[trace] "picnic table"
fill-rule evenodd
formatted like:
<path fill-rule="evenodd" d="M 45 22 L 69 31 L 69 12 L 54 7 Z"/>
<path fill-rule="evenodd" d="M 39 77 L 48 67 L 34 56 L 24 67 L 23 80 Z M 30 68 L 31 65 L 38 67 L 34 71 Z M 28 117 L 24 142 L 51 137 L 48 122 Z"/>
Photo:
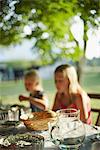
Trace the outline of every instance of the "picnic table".
<path fill-rule="evenodd" d="M 8 128 L 3 128 L 1 125 L 0 130 L 0 138 L 2 138 L 4 136 L 8 136 L 13 134 L 14 135 L 19 134 L 30 133 L 35 135 L 39 134 L 37 135 L 41 135 L 43 136 L 45 140 L 44 141 L 44 150 L 59 150 L 59 146 L 56 145 L 52 143 L 50 139 L 49 132 L 48 130 L 44 131 L 34 131 L 30 130 L 27 128 L 26 127 L 22 121 L 19 121 L 19 124 L 16 126 L 15 126 Z M 84 124 L 85 128 L 86 134 L 84 142 L 80 148 L 80 150 L 91 150 L 92 144 L 93 143 L 97 141 L 100 141 L 100 127 L 98 126 Z M 3 114 L 5 115 L 0 115 L 4 117 L 3 118 L 1 117 L 0 121 L 1 123 L 2 119 L 6 119 L 6 118 L 8 114 L 6 115 L 5 111 Z M 24 150 L 24 148 L 22 149 Z M 35 150 L 37 150 L 36 148 Z M 1 112 L 2 114 L 2 111 Z"/>

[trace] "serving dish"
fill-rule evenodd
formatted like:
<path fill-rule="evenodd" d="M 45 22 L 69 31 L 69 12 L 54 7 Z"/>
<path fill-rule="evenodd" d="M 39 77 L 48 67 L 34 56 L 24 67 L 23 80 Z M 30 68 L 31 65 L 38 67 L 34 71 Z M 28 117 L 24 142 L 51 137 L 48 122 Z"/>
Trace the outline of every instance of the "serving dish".
<path fill-rule="evenodd" d="M 10 150 L 23 150 L 21 149 L 27 150 L 25 149 L 30 150 L 34 150 L 32 149 L 37 150 L 43 150 L 44 146 L 44 137 L 40 135 L 35 135 L 35 134 L 33 135 L 29 133 L 24 133 L 26 134 L 19 134 L 7 136 L 1 138 L 0 141 L 0 150 L 7 150 L 5 149 Z"/>
<path fill-rule="evenodd" d="M 43 130 L 47 130 L 48 128 L 48 122 L 52 122 L 57 119 L 57 116 L 55 112 L 50 110 L 46 111 L 38 112 L 34 112 L 32 113 L 33 117 L 27 119 L 25 118 L 26 119 L 23 118 L 22 120 L 27 128 L 31 130 L 39 131 Z"/>

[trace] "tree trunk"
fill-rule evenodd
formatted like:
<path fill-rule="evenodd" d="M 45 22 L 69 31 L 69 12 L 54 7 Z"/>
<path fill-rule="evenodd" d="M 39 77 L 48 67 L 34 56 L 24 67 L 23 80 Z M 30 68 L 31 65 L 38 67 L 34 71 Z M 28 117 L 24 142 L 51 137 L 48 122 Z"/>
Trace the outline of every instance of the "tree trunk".
<path fill-rule="evenodd" d="M 85 57 L 86 49 L 88 37 L 87 36 L 87 27 L 86 20 L 82 19 L 84 23 L 84 33 L 83 37 L 84 45 L 83 49 L 84 53 L 83 51 L 83 56 L 80 60 L 76 62 L 77 70 L 78 80 L 80 84 L 81 81 L 81 77 L 83 70 L 83 69 L 85 62 L 86 58 Z"/>

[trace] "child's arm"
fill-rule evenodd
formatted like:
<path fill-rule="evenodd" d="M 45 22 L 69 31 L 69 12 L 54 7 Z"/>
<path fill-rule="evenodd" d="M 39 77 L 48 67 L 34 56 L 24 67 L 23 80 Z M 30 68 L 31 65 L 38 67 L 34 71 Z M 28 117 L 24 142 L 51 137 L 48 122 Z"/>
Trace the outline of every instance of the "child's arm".
<path fill-rule="evenodd" d="M 34 105 L 42 110 L 47 110 L 48 108 L 46 101 L 47 101 L 47 99 L 44 95 L 40 100 L 39 98 L 35 98 L 30 96 L 29 99 L 30 103 Z"/>
<path fill-rule="evenodd" d="M 33 96 L 28 97 L 21 95 L 19 97 L 20 102 L 21 101 L 29 101 L 29 102 L 42 110 L 44 110 L 48 109 L 48 100 L 46 96 L 42 95 L 42 97 L 38 98 L 39 97 L 35 98 L 37 97 L 31 97 Z"/>
<path fill-rule="evenodd" d="M 22 101 L 29 101 L 29 97 L 23 96 L 24 95 L 19 95 L 19 100 Z"/>

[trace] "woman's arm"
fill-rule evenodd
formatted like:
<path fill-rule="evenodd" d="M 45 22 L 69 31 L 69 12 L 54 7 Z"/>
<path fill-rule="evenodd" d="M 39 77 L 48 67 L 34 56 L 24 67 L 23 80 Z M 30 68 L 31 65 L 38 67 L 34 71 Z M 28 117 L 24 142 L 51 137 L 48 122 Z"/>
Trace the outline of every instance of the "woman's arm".
<path fill-rule="evenodd" d="M 85 95 L 82 95 L 78 94 L 75 101 L 77 107 L 80 111 L 80 119 L 84 122 L 86 123 L 88 118 L 88 113 L 87 102 L 87 98 L 89 98 Z"/>

